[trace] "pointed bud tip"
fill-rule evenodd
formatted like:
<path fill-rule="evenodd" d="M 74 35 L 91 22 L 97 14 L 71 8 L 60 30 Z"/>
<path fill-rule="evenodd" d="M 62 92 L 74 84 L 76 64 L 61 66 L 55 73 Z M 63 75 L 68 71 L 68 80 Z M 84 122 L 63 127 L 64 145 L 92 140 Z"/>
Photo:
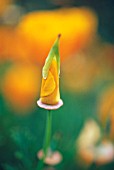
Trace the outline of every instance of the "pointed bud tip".
<path fill-rule="evenodd" d="M 58 34 L 58 38 L 62 37 L 61 36 L 61 34 Z"/>

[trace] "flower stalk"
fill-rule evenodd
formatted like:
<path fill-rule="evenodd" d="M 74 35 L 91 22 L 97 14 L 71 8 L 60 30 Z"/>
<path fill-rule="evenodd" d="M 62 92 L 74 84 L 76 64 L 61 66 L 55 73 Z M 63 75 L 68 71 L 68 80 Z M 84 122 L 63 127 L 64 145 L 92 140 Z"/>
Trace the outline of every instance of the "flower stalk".
<path fill-rule="evenodd" d="M 43 168 L 44 162 L 47 155 L 48 150 L 50 146 L 51 134 L 52 119 L 52 115 L 51 110 L 48 110 L 46 124 L 45 135 L 43 149 L 43 156 L 38 165 L 37 169 L 35 170 L 42 170 Z"/>
<path fill-rule="evenodd" d="M 50 110 L 48 110 L 46 124 L 46 128 L 45 137 L 43 150 L 44 158 L 46 157 L 48 149 L 50 144 L 51 137 L 51 133 L 52 119 L 52 114 Z"/>

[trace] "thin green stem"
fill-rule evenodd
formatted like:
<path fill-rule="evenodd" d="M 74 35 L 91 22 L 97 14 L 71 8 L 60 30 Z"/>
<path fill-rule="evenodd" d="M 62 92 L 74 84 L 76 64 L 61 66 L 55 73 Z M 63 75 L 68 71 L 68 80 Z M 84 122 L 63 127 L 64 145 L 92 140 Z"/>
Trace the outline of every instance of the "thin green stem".
<path fill-rule="evenodd" d="M 47 116 L 46 128 L 45 137 L 43 149 L 44 155 L 45 158 L 50 144 L 51 136 L 51 129 L 52 119 L 52 115 L 50 110 L 49 109 Z"/>
<path fill-rule="evenodd" d="M 51 133 L 52 119 L 52 114 L 50 110 L 48 110 L 46 124 L 45 136 L 44 140 L 43 149 L 43 156 L 41 160 L 39 162 L 36 170 L 42 170 L 43 169 L 44 161 L 46 157 L 50 144 L 51 137 Z"/>

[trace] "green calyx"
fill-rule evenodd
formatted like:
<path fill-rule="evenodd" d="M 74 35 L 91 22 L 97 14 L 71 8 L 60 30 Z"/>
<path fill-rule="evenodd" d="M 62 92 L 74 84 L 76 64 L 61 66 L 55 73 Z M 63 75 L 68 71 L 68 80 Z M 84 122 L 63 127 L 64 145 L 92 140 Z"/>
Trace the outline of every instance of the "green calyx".
<path fill-rule="evenodd" d="M 50 51 L 45 61 L 45 63 L 42 71 L 42 75 L 44 79 L 46 79 L 48 75 L 49 69 L 51 65 L 52 61 L 54 57 L 56 58 L 58 70 L 58 74 L 60 74 L 60 62 L 59 47 L 59 40 L 61 36 L 61 34 L 59 34 Z"/>

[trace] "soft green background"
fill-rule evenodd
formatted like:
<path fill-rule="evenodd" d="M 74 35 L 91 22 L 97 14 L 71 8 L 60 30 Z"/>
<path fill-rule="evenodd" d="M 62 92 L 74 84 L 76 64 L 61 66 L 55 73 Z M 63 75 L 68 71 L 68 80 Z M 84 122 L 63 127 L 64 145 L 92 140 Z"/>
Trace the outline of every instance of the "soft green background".
<path fill-rule="evenodd" d="M 84 123 L 88 118 L 92 118 L 96 120 L 100 125 L 99 120 L 97 113 L 97 111 L 99 100 L 99 96 L 103 89 L 109 85 L 113 83 L 113 79 L 110 83 L 108 80 L 96 82 L 90 91 L 85 92 L 81 93 L 72 92 L 67 90 L 61 85 L 61 98 L 63 99 L 64 103 L 63 107 L 56 111 L 53 111 L 52 139 L 51 146 L 53 150 L 57 149 L 61 152 L 63 156 L 63 160 L 60 164 L 55 167 L 56 170 L 79 170 L 83 169 L 96 170 L 109 170 L 114 169 L 114 162 L 104 165 L 100 166 L 96 166 L 94 163 L 88 168 L 84 166 L 80 167 L 77 162 L 78 159 L 76 155 L 76 140 Z M 36 156 L 38 150 L 42 148 L 45 127 L 46 115 L 46 111 L 36 106 L 32 111 L 32 113 L 22 117 L 14 114 L 11 109 L 4 100 L 4 97 L 0 93 L 0 166 L 1 164 L 0 170 L 4 169 L 7 170 L 33 170 L 36 165 L 38 160 Z M 77 0 L 67 1 L 67 3 L 64 1 L 62 5 L 57 5 L 52 1 L 22 0 L 18 0 L 17 3 L 25 8 L 26 12 L 35 10 L 40 9 L 51 9 L 56 8 L 67 5 L 72 6 L 86 6 L 90 7 L 95 10 L 99 18 L 99 25 L 98 32 L 102 39 L 104 41 L 112 43 L 114 42 L 114 33 L 113 29 L 114 25 L 113 18 L 114 20 L 114 14 L 113 10 L 114 4 L 113 0 L 103 0 L 99 1 L 99 0 L 94 1 L 90 0 Z M 2 76 L 9 66 L 9 64 L 0 65 L 0 76 Z"/>

